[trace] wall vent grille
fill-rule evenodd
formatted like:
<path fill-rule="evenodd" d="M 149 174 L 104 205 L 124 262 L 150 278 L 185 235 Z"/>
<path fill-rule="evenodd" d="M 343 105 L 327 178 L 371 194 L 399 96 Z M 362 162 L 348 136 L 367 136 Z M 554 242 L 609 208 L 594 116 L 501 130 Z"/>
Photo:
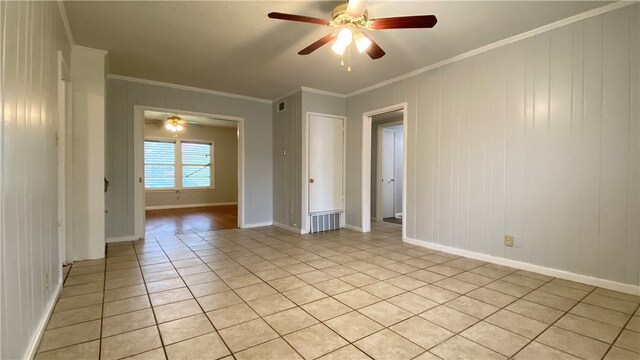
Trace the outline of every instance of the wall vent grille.
<path fill-rule="evenodd" d="M 332 213 L 311 214 L 310 217 L 311 223 L 310 232 L 314 233 L 339 229 L 341 227 L 340 220 L 340 212 L 330 212 Z"/>
<path fill-rule="evenodd" d="M 284 101 L 282 101 L 277 104 L 277 110 L 278 112 L 282 112 L 286 110 L 286 102 Z"/>

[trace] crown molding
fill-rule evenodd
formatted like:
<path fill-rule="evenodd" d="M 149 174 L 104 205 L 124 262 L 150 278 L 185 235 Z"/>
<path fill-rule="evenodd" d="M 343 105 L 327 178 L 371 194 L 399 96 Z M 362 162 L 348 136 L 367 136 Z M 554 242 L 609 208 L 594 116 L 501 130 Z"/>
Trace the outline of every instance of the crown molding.
<path fill-rule="evenodd" d="M 272 100 L 235 94 L 200 88 L 163 82 L 132 77 L 128 76 L 112 74 L 107 75 L 107 79 L 118 80 L 140 83 L 149 85 L 153 85 L 166 87 L 183 90 L 204 93 L 221 96 L 252 101 L 269 104 L 272 104 Z"/>
<path fill-rule="evenodd" d="M 97 54 L 106 56 L 108 53 L 107 51 L 99 49 L 92 48 L 74 44 L 72 47 L 72 50 L 79 50 L 96 53 Z"/>
<path fill-rule="evenodd" d="M 57 0 L 57 4 L 59 11 L 65 30 L 68 40 L 72 47 L 76 44 L 75 43 L 70 27 L 66 10 L 65 6 L 62 0 Z"/>
<path fill-rule="evenodd" d="M 347 96 L 344 94 L 333 92 L 317 89 L 302 86 L 300 89 L 302 91 L 314 93 L 324 95 L 336 97 L 345 99 Z"/>
<path fill-rule="evenodd" d="M 396 82 L 410 78 L 422 73 L 465 59 L 500 47 L 509 44 L 570 24 L 592 17 L 637 3 L 637 1 L 619 1 L 566 18 L 534 29 L 478 48 L 424 67 L 416 70 L 378 83 L 346 94 L 347 98 L 361 94 Z"/>
<path fill-rule="evenodd" d="M 322 90 L 303 86 L 298 88 L 278 97 L 271 102 L 276 103 L 286 98 L 299 92 L 308 92 L 323 95 L 336 97 L 346 99 L 347 95 L 339 93 Z"/>

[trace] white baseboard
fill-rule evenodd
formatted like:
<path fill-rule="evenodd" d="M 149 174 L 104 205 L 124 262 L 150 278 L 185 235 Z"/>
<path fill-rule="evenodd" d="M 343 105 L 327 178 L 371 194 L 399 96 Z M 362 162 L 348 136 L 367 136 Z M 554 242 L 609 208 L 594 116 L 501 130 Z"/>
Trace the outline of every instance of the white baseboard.
<path fill-rule="evenodd" d="M 62 289 L 62 280 L 56 286 L 52 295 L 50 299 L 45 308 L 45 311 L 37 327 L 30 340 L 27 348 L 23 357 L 23 359 L 34 359 L 38 349 L 39 344 L 43 335 L 49 320 L 52 314 L 59 295 Z"/>
<path fill-rule="evenodd" d="M 524 262 L 483 254 L 461 249 L 405 237 L 402 241 L 415 245 L 430 249 L 449 253 L 474 259 L 524 270 L 573 281 L 622 292 L 635 295 L 640 295 L 640 286 L 630 284 L 626 284 L 604 279 L 578 274 L 572 273 L 568 271 L 551 268 Z"/>
<path fill-rule="evenodd" d="M 261 223 L 245 224 L 241 227 L 241 228 L 245 229 L 261 227 L 271 226 L 274 224 L 271 222 L 265 222 Z"/>
<path fill-rule="evenodd" d="M 287 230 L 298 234 L 303 234 L 307 233 L 305 231 L 291 226 L 276 222 L 273 222 L 273 226 Z"/>
<path fill-rule="evenodd" d="M 362 232 L 362 228 L 360 227 L 355 226 L 347 224 L 345 224 L 344 227 L 346 229 L 355 231 L 360 232 Z"/>
<path fill-rule="evenodd" d="M 134 241 L 139 240 L 139 238 L 137 236 L 131 235 L 129 236 L 108 238 L 105 239 L 106 243 L 114 243 L 119 242 Z"/>
<path fill-rule="evenodd" d="M 237 202 L 223 202 L 221 203 L 209 203 L 195 204 L 173 205 L 151 206 L 145 207 L 145 210 L 154 210 L 175 209 L 188 208 L 209 207 L 224 206 L 233 205 L 237 205 Z"/>

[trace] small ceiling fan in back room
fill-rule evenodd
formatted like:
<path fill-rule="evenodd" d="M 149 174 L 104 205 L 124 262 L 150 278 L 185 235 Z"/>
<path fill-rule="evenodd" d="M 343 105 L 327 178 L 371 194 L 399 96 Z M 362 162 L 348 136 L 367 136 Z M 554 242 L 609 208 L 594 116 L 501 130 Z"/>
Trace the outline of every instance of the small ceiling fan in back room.
<path fill-rule="evenodd" d="M 335 31 L 323 37 L 302 50 L 297 54 L 308 55 L 329 42 L 335 41 L 331 48 L 336 54 L 343 56 L 346 49 L 350 55 L 350 44 L 355 41 L 356 48 L 360 53 L 365 52 L 374 60 L 382 57 L 386 54 L 367 32 L 373 30 L 420 28 L 432 28 L 437 24 L 437 18 L 433 15 L 422 15 L 368 19 L 367 0 L 350 0 L 345 4 L 341 4 L 333 9 L 330 20 L 299 15 L 272 12 L 268 14 L 268 18 L 301 22 L 333 27 Z M 347 66 L 348 71 L 352 70 Z M 344 60 L 341 65 L 344 66 Z"/>

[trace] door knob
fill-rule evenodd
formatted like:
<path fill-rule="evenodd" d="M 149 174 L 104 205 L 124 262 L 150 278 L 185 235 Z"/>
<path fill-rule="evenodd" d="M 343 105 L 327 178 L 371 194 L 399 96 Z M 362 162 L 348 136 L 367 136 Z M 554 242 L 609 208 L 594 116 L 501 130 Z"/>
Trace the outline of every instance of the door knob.
<path fill-rule="evenodd" d="M 312 177 L 311 179 L 310 177 L 309 182 L 313 184 L 315 181 Z"/>

